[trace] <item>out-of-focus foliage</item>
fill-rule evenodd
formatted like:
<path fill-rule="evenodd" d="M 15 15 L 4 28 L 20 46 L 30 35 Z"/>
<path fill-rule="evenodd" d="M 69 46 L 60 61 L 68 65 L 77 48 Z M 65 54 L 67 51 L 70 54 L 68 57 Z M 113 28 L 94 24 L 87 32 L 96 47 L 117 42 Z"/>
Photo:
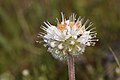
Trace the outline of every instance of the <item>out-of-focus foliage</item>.
<path fill-rule="evenodd" d="M 85 54 L 81 55 L 79 55 L 81 56 L 76 58 L 76 80 L 120 80 L 120 70 L 117 66 L 115 61 L 111 53 L 108 49 L 108 46 L 111 46 L 115 52 L 118 58 L 119 60 L 120 54 L 117 54 L 118 53 L 120 52 L 120 0 L 0 0 L 0 80 L 68 80 L 67 66 L 65 62 L 61 62 L 55 59 L 48 53 L 46 48 L 44 48 L 42 44 L 39 44 L 35 43 L 37 34 L 37 33 L 41 31 L 39 27 L 40 27 L 41 24 L 42 26 L 44 21 L 49 21 L 53 24 L 56 24 L 55 19 L 56 17 L 60 18 L 60 12 L 61 12 L 65 13 L 66 17 L 70 16 L 73 12 L 77 14 L 77 15 L 84 16 L 89 19 L 93 22 L 98 34 L 98 37 L 100 41 L 98 42 L 97 43 L 95 47 L 88 47 L 86 50 Z M 29 74 L 24 73 L 24 72 L 27 68 Z"/>

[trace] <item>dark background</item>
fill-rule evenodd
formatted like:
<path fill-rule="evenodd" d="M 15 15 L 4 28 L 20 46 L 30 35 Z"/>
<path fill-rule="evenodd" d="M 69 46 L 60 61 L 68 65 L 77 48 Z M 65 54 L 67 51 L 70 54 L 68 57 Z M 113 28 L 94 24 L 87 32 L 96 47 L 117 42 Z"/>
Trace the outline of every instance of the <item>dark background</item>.
<path fill-rule="evenodd" d="M 67 18 L 69 16 L 73 13 L 76 13 L 78 17 L 79 16 L 84 16 L 89 19 L 94 23 L 94 27 L 96 27 L 96 30 L 98 34 L 97 36 L 99 40 L 94 47 L 87 47 L 85 53 L 79 57 L 75 58 L 76 74 L 76 80 L 119 80 L 120 74 L 120 70 L 117 65 L 112 54 L 108 48 L 109 47 L 111 47 L 117 56 L 118 60 L 120 56 L 120 0 L 0 0 L 0 80 L 68 80 L 68 77 L 67 66 L 66 62 L 62 62 L 53 58 L 49 52 L 47 52 L 47 48 L 43 47 L 43 44 L 39 44 L 34 41 L 39 40 L 36 36 L 41 31 L 40 26 L 44 24 L 43 23 L 44 21 L 48 21 L 53 24 L 56 24 L 55 19 L 57 16 L 59 20 L 61 17 L 60 13 L 63 12 Z M 25 70 L 29 70 L 29 75 L 26 76 L 21 73 Z"/>

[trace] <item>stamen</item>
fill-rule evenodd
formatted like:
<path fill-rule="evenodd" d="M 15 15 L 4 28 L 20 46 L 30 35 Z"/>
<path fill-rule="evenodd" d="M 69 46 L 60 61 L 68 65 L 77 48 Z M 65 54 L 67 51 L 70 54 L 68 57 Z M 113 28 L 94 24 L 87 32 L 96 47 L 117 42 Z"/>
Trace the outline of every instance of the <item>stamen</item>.
<path fill-rule="evenodd" d="M 52 26 L 48 21 L 47 22 L 49 26 Z"/>
<path fill-rule="evenodd" d="M 46 47 L 49 45 L 47 44 L 42 45 L 45 47 Z"/>
<path fill-rule="evenodd" d="M 88 25 L 86 24 L 90 21 L 89 20 L 88 18 L 84 24 L 84 25 Z"/>
<path fill-rule="evenodd" d="M 45 21 L 44 24 L 48 27 L 50 27 Z"/>
<path fill-rule="evenodd" d="M 44 41 L 36 41 L 36 43 L 44 43 Z"/>
<path fill-rule="evenodd" d="M 41 27 L 47 29 L 47 27 L 42 25 L 41 25 L 40 29 Z"/>
<path fill-rule="evenodd" d="M 41 34 L 37 34 L 41 37 L 43 37 L 45 36 Z"/>
<path fill-rule="evenodd" d="M 96 35 L 92 36 L 90 37 L 92 38 L 96 38 Z"/>
<path fill-rule="evenodd" d="M 44 42 L 48 42 L 48 40 L 46 39 L 44 39 Z"/>
<path fill-rule="evenodd" d="M 82 49 L 77 45 L 78 50 L 80 51 Z"/>
<path fill-rule="evenodd" d="M 75 21 L 75 14 L 73 13 L 72 17 L 72 21 Z"/>
<path fill-rule="evenodd" d="M 60 23 L 58 19 L 59 18 L 56 18 L 57 24 L 61 24 Z"/>
<path fill-rule="evenodd" d="M 48 29 L 44 26 L 42 24 L 40 28 L 45 31 Z"/>
<path fill-rule="evenodd" d="M 61 11 L 62 19 L 63 24 L 64 22 L 64 15 Z"/>
<path fill-rule="evenodd" d="M 46 31 L 48 29 L 42 28 L 40 28 L 44 31 Z"/>
<path fill-rule="evenodd" d="M 69 20 L 71 20 L 71 16 L 70 15 Z"/>
<path fill-rule="evenodd" d="M 80 23 L 82 26 L 83 21 L 85 18 L 84 16 L 83 18 L 81 18 Z"/>
<path fill-rule="evenodd" d="M 74 25 L 75 26 L 79 27 L 80 25 L 79 21 L 81 17 L 79 16 L 77 20 Z"/>
<path fill-rule="evenodd" d="M 96 36 L 98 34 L 96 33 L 94 34 L 89 34 L 92 36 Z"/>
<path fill-rule="evenodd" d="M 89 30 L 90 31 L 91 31 L 97 28 L 95 28 L 95 27 Z"/>
<path fill-rule="evenodd" d="M 93 47 L 95 44 L 95 42 L 89 42 Z"/>
<path fill-rule="evenodd" d="M 92 41 L 99 41 L 99 39 L 94 39 L 90 40 L 87 40 L 91 42 Z"/>
<path fill-rule="evenodd" d="M 93 24 L 94 23 L 90 23 L 89 26 L 84 30 L 88 30 Z"/>
<path fill-rule="evenodd" d="M 89 33 L 92 34 L 96 33 L 96 31 L 92 31 L 92 32 Z"/>
<path fill-rule="evenodd" d="M 39 41 L 36 41 L 36 43 L 39 43 Z"/>
<path fill-rule="evenodd" d="M 39 32 L 38 36 L 39 34 L 46 35 L 46 33 L 40 32 Z"/>
<path fill-rule="evenodd" d="M 93 42 L 91 43 L 93 47 L 96 43 L 94 42 Z"/>
<path fill-rule="evenodd" d="M 35 37 L 43 39 L 44 35 L 40 35 L 40 34 Z"/>
<path fill-rule="evenodd" d="M 76 22 L 76 25 L 78 23 L 81 17 L 82 16 L 79 16 Z"/>

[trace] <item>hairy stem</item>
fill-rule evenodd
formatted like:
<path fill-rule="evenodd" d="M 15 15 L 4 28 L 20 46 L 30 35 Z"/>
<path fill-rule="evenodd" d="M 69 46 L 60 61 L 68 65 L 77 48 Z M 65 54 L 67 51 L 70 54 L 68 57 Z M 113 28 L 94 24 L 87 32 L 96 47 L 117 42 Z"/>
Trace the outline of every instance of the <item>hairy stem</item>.
<path fill-rule="evenodd" d="M 74 57 L 70 54 L 68 54 L 67 57 L 68 69 L 69 76 L 69 80 L 75 80 L 75 72 L 74 61 Z"/>

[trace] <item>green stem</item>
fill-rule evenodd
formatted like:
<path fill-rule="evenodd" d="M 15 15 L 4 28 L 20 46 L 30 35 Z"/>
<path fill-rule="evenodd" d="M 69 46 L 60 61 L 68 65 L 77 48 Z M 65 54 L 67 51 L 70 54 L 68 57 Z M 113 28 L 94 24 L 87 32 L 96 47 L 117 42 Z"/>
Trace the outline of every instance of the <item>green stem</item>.
<path fill-rule="evenodd" d="M 74 57 L 70 54 L 68 54 L 67 57 L 68 69 L 69 76 L 69 80 L 75 80 L 75 72 L 74 61 Z"/>
<path fill-rule="evenodd" d="M 120 69 L 120 63 L 117 57 L 111 47 L 109 47 L 109 49 L 113 55 L 118 66 Z"/>

